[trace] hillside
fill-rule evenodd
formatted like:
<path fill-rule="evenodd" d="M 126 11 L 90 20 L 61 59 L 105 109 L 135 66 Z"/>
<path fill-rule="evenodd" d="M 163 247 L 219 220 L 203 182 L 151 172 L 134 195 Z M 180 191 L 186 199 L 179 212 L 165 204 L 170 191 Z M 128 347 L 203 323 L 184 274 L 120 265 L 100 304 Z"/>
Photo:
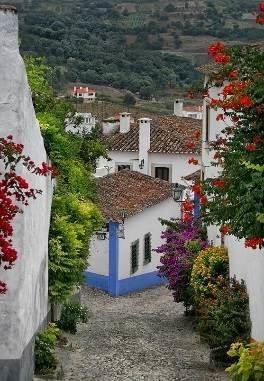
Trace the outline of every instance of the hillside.
<path fill-rule="evenodd" d="M 139 92 L 142 98 L 147 98 L 155 91 L 166 88 L 187 86 L 198 77 L 193 66 L 207 61 L 206 48 L 209 42 L 218 38 L 234 41 L 255 41 L 264 38 L 264 31 L 258 28 L 250 14 L 256 7 L 258 0 L 235 0 L 231 2 L 227 0 L 208 1 L 198 0 L 132 0 L 128 2 L 121 0 L 63 0 L 32 0 L 31 3 L 26 2 L 20 15 L 21 35 L 22 39 L 21 44 L 22 51 L 47 57 L 49 63 L 56 66 L 55 86 L 60 87 L 69 82 L 78 82 L 110 85 L 117 88 L 125 88 L 135 93 Z"/>

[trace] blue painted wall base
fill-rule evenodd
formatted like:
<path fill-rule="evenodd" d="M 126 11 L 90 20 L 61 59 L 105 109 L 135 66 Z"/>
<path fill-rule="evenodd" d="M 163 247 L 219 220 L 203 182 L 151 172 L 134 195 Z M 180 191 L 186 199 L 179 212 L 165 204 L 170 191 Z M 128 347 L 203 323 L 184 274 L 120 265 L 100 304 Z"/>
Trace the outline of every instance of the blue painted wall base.
<path fill-rule="evenodd" d="M 155 286 L 166 284 L 166 279 L 158 277 L 156 271 L 153 272 L 139 275 L 116 281 L 118 282 L 116 286 L 115 291 L 111 287 L 110 281 L 108 276 L 105 276 L 89 272 L 85 272 L 85 283 L 90 287 L 94 287 L 105 291 L 109 293 L 110 295 L 115 297 L 121 295 L 126 295 L 126 294 L 145 289 Z"/>
<path fill-rule="evenodd" d="M 124 295 L 133 292 L 138 291 L 159 285 L 166 284 L 166 280 L 165 278 L 161 278 L 158 276 L 156 271 L 153 272 L 144 274 L 142 274 L 137 276 L 133 276 L 125 279 L 119 280 L 119 295 Z"/>
<path fill-rule="evenodd" d="M 97 288 L 108 292 L 109 290 L 109 277 L 107 276 L 102 275 L 90 272 L 85 272 L 85 284 L 91 287 Z"/>

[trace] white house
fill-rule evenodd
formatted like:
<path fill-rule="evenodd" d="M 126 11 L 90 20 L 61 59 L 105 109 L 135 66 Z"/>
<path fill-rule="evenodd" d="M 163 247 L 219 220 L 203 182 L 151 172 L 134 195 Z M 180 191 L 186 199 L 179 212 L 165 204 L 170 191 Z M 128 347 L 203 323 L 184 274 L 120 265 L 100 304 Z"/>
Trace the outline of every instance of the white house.
<path fill-rule="evenodd" d="M 174 201 L 170 183 L 133 171 L 124 170 L 98 179 L 99 201 L 105 220 L 107 228 L 94 236 L 90 246 L 89 266 L 86 273 L 86 283 L 90 286 L 105 290 L 113 296 L 117 296 L 156 285 L 163 284 L 165 280 L 157 276 L 157 267 L 160 263 L 160 256 L 152 251 L 162 243 L 161 235 L 162 229 L 159 218 L 180 217 L 180 204 Z"/>
<path fill-rule="evenodd" d="M 183 101 L 180 99 L 178 99 L 174 101 L 174 114 L 175 116 L 192 118 L 195 119 L 202 120 L 203 116 L 203 106 L 201 105 L 184 105 Z"/>
<path fill-rule="evenodd" d="M 96 97 L 96 90 L 90 88 L 86 86 L 87 87 L 81 87 L 83 86 L 78 87 L 74 86 L 71 90 L 71 94 L 72 96 L 77 98 L 78 99 L 83 99 L 84 103 L 93 102 L 95 101 Z"/>
<path fill-rule="evenodd" d="M 175 183 L 182 183 L 182 178 L 193 172 L 197 168 L 188 163 L 189 158 L 192 157 L 198 161 L 200 159 L 202 122 L 198 120 L 173 116 L 155 116 L 152 120 L 148 118 L 142 118 L 136 123 L 131 123 L 131 117 L 129 113 L 121 113 L 119 124 L 117 123 L 114 128 L 115 132 L 105 137 L 105 141 L 108 147 L 108 160 L 101 158 L 98 163 L 95 175 L 97 177 L 103 176 L 108 173 L 113 173 L 123 169 L 127 169 L 132 170 L 158 178 Z"/>
<path fill-rule="evenodd" d="M 67 132 L 80 133 L 89 133 L 96 125 L 97 121 L 95 117 L 90 113 L 81 112 L 77 112 L 73 117 L 65 119 L 65 129 Z M 77 119 L 80 119 L 78 123 L 75 123 L 79 120 Z"/>
<path fill-rule="evenodd" d="M 221 238 L 221 234 L 218 226 L 212 226 L 208 228 L 208 239 L 215 245 L 219 245 L 223 244 L 227 247 L 228 251 L 230 266 L 230 275 L 245 280 L 249 297 L 250 313 L 252 324 L 252 337 L 257 340 L 264 341 L 264 326 L 263 322 L 264 310 L 264 249 L 260 250 L 245 249 L 244 240 L 239 240 L 233 236 L 227 236 Z M 208 105 L 208 99 L 204 99 L 203 125 L 202 166 L 202 170 L 204 178 L 209 178 L 218 177 L 221 170 L 210 164 L 214 155 L 214 151 L 209 151 L 209 142 L 216 140 L 217 136 L 220 136 L 222 131 L 226 126 L 223 121 L 217 121 L 216 117 L 220 110 L 211 109 Z M 214 69 L 214 65 L 207 65 L 200 69 L 206 76 L 206 82 L 207 76 Z M 221 89 L 214 87 L 209 90 L 210 97 L 217 99 Z"/>

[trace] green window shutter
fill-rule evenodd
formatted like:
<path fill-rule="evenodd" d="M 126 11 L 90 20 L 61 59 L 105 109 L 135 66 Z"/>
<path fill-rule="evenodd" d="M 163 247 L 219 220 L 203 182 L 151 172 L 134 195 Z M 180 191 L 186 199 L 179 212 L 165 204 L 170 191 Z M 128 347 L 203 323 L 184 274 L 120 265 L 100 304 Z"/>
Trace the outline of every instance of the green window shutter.
<path fill-rule="evenodd" d="M 134 274 L 138 269 L 138 265 L 139 247 L 139 242 L 138 240 L 131 244 L 131 274 Z"/>
<path fill-rule="evenodd" d="M 144 264 L 147 264 L 151 262 L 151 234 L 149 233 L 144 236 Z"/>

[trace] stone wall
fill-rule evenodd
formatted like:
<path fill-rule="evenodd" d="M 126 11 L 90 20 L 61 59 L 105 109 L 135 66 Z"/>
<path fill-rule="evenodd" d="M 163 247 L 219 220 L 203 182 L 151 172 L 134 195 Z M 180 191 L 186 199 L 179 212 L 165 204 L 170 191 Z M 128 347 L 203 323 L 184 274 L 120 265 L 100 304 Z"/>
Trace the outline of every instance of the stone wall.
<path fill-rule="evenodd" d="M 33 365 L 32 357 L 34 337 L 35 333 L 45 321 L 47 314 L 48 282 L 48 235 L 52 194 L 52 183 L 49 177 L 42 177 L 30 174 L 23 168 L 19 168 L 20 174 L 27 179 L 32 188 L 41 189 L 44 193 L 38 196 L 37 200 L 32 200 L 29 206 L 24 208 L 24 213 L 17 216 L 14 225 L 14 238 L 13 243 L 18 252 L 19 257 L 13 269 L 8 271 L 0 270 L 0 279 L 6 282 L 8 286 L 8 291 L 6 295 L 0 295 L 0 329 L 1 333 L 0 348 L 0 381 L 32 381 Z M 0 135 L 5 137 L 9 134 L 13 135 L 15 141 L 24 144 L 26 153 L 38 164 L 48 160 L 38 122 L 36 119 L 23 61 L 19 53 L 18 44 L 18 23 L 16 11 L 10 7 L 0 6 Z"/>

